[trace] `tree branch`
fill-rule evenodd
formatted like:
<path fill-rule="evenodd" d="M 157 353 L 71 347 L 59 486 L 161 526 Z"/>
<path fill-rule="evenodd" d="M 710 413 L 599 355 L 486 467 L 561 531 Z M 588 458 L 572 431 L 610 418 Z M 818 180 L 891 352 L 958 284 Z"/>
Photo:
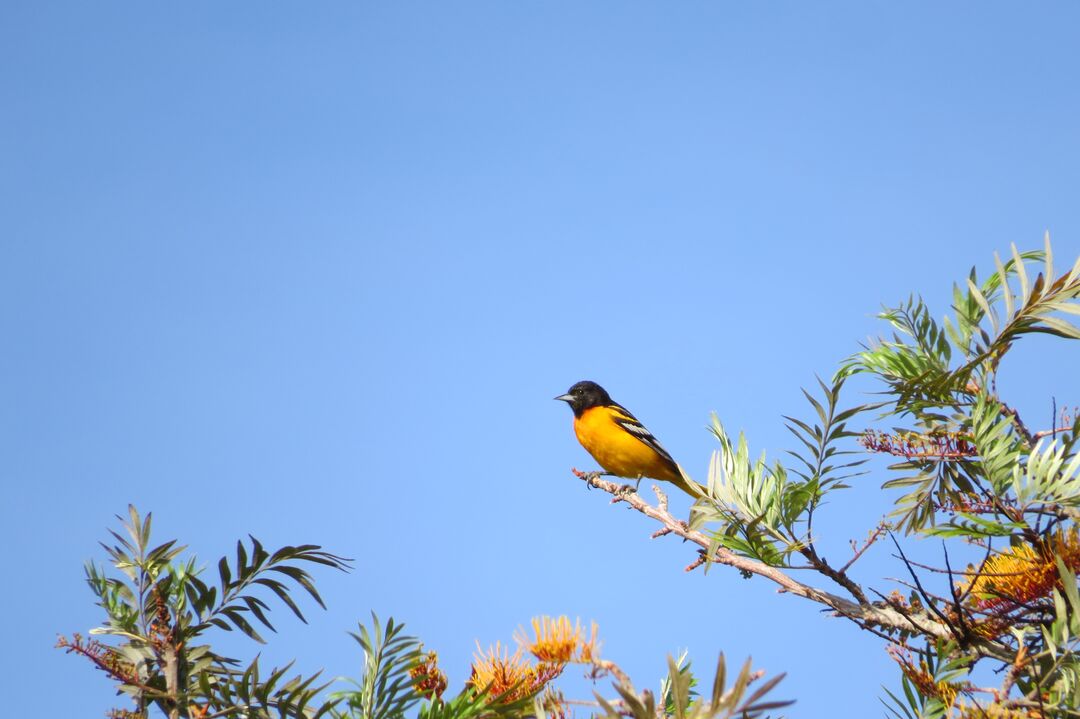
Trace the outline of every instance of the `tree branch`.
<path fill-rule="evenodd" d="M 859 624 L 866 624 L 899 631 L 911 631 L 913 627 L 923 634 L 934 638 L 949 639 L 954 635 L 947 625 L 928 615 L 925 611 L 911 612 L 906 617 L 891 607 L 866 601 L 857 603 L 795 580 L 779 569 L 754 560 L 739 556 L 724 548 L 718 548 L 708 560 L 718 564 L 728 565 L 745 572 L 763 577 L 775 583 L 784 591 L 827 606 L 837 615 L 845 617 Z M 628 491 L 625 485 L 602 478 L 599 472 L 581 473 L 581 479 L 591 486 L 613 495 L 612 503 L 624 502 L 634 509 L 658 522 L 671 533 L 697 545 L 708 553 L 711 543 L 709 536 L 701 531 L 690 529 L 688 524 L 672 515 L 666 508 L 666 497 L 658 487 L 653 486 L 658 498 L 664 498 L 661 504 L 656 506 L 649 504 L 637 493 Z"/>

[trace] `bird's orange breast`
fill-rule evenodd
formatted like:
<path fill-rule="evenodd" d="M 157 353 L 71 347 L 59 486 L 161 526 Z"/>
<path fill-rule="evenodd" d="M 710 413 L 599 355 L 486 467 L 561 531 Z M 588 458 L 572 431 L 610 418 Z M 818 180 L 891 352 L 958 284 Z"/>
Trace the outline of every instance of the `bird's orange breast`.
<path fill-rule="evenodd" d="M 615 422 L 615 418 L 622 416 L 616 409 L 601 406 L 588 409 L 573 421 L 575 434 L 582 445 L 605 470 L 615 475 L 634 479 L 646 477 L 681 483 L 682 479 L 677 473 L 656 451 L 629 433 Z"/>

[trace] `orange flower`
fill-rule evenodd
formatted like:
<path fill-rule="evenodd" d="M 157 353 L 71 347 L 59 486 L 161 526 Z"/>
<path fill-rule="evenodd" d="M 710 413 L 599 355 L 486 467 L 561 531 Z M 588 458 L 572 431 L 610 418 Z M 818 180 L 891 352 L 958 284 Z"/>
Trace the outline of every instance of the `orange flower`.
<path fill-rule="evenodd" d="M 600 651 L 599 653 L 600 643 L 598 637 L 598 626 L 596 622 L 592 622 L 590 628 L 590 635 L 588 641 L 582 641 L 579 646 L 579 654 L 578 661 L 585 663 L 592 663 L 600 658 Z"/>
<path fill-rule="evenodd" d="M 1080 569 L 1080 539 L 1076 527 L 1064 532 L 1060 530 L 1053 535 L 1036 544 L 1024 543 L 1009 548 L 987 559 L 979 570 L 967 572 L 967 578 L 958 585 L 959 592 L 969 592 L 976 607 L 982 609 L 1009 608 L 1048 596 L 1060 582 L 1054 556 L 1060 556 L 1064 564 L 1073 571 Z"/>
<path fill-rule="evenodd" d="M 472 674 L 467 683 L 479 691 L 488 689 L 490 698 L 506 702 L 512 702 L 536 693 L 551 679 L 557 676 L 558 672 L 552 673 L 548 665 L 541 665 L 545 671 L 540 672 L 524 658 L 520 647 L 513 655 L 509 655 L 507 649 L 498 642 L 485 653 L 479 647 L 472 666 Z"/>
<path fill-rule="evenodd" d="M 514 634 L 518 646 L 513 655 L 498 642 L 485 652 L 478 644 L 468 684 L 478 691 L 488 690 L 492 700 L 511 702 L 534 695 L 547 687 L 543 700 L 546 706 L 551 703 L 551 715 L 565 716 L 565 708 L 557 710 L 563 699 L 548 684 L 561 674 L 568 663 L 593 663 L 599 660 L 598 628 L 594 622 L 591 626 L 588 640 L 578 619 L 573 624 L 565 615 L 555 618 L 544 616 L 531 619 L 532 638 L 522 626 Z M 526 652 L 537 659 L 535 666 L 527 656 Z"/>
<path fill-rule="evenodd" d="M 519 627 L 514 637 L 520 647 L 527 650 L 540 661 L 561 664 L 571 661 L 578 647 L 582 633 L 579 620 L 573 627 L 566 616 L 555 618 L 544 616 L 530 620 L 535 638 L 530 640 L 524 629 Z"/>
<path fill-rule="evenodd" d="M 579 618 L 572 626 L 566 615 L 555 618 L 545 616 L 531 619 L 534 639 L 530 639 L 524 628 L 519 627 L 514 637 L 520 648 L 528 651 L 540 661 L 562 665 L 571 662 L 591 663 L 594 657 L 598 656 L 597 624 L 592 622 L 589 640 L 585 640 L 583 631 Z"/>

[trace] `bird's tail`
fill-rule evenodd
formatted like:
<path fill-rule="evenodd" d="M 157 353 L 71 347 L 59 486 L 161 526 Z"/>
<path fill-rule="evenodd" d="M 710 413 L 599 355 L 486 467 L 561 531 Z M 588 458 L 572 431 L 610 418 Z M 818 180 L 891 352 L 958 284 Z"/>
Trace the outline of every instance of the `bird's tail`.
<path fill-rule="evenodd" d="M 706 496 L 707 492 L 705 487 L 692 480 L 680 465 L 676 464 L 679 474 L 679 478 L 670 480 L 677 487 L 684 492 L 696 499 Z"/>

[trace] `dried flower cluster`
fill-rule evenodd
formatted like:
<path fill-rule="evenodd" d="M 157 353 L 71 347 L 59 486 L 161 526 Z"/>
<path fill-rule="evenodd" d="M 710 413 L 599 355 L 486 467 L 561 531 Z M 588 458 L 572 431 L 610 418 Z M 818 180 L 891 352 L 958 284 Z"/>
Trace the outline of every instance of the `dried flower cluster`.
<path fill-rule="evenodd" d="M 921 695 L 927 697 L 934 697 L 940 700 L 948 707 L 953 706 L 959 693 L 964 689 L 962 685 L 936 680 L 930 671 L 926 661 L 920 659 L 917 664 L 907 650 L 890 644 L 886 649 L 890 655 L 898 664 L 903 674 L 914 686 Z"/>
<path fill-rule="evenodd" d="M 68 653 L 79 654 L 86 657 L 98 668 L 117 681 L 129 684 L 138 684 L 139 680 L 135 666 L 130 662 L 124 659 L 116 650 L 93 639 L 84 639 L 81 634 L 75 633 L 70 640 L 63 636 L 58 637 L 56 648 L 64 649 Z"/>
<path fill-rule="evenodd" d="M 962 702 L 954 707 L 956 719 L 1041 719 L 1046 715 L 1035 709 L 1030 710 L 1008 707 L 998 703 L 980 704 Z"/>
<path fill-rule="evenodd" d="M 417 691 L 424 696 L 440 698 L 447 687 L 447 677 L 438 666 L 438 656 L 436 652 L 431 651 L 418 657 L 409 671 L 410 676 Z"/>
<path fill-rule="evenodd" d="M 902 432 L 890 433 L 874 430 L 867 430 L 858 441 L 861 445 L 872 452 L 885 453 L 910 459 L 962 460 L 976 456 L 977 452 L 969 437 L 953 432 L 936 432 L 928 434 L 922 434 L 914 432 Z"/>

